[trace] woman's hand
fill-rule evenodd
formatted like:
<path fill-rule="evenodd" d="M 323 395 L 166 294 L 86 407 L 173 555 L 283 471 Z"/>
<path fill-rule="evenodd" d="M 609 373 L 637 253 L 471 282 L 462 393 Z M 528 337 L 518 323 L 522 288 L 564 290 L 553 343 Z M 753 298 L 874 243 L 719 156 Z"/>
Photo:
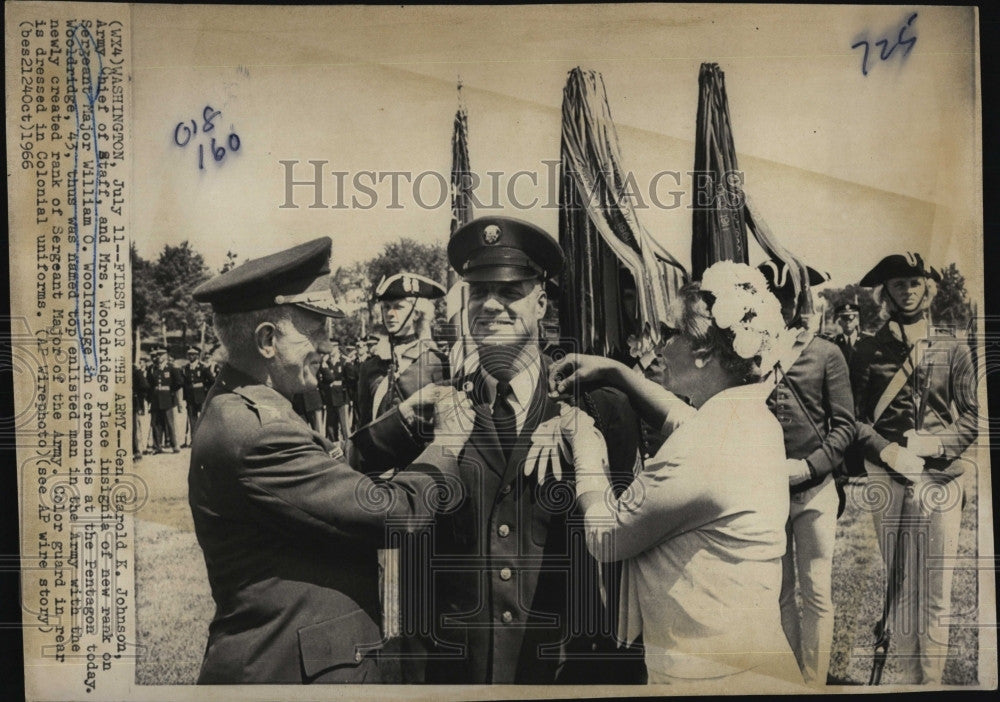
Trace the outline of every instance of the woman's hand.
<path fill-rule="evenodd" d="M 626 368 L 621 364 L 608 358 L 579 354 L 570 354 L 551 365 L 549 373 L 549 397 L 556 397 L 570 393 L 578 385 L 590 384 L 607 385 L 614 385 L 615 372 Z"/>

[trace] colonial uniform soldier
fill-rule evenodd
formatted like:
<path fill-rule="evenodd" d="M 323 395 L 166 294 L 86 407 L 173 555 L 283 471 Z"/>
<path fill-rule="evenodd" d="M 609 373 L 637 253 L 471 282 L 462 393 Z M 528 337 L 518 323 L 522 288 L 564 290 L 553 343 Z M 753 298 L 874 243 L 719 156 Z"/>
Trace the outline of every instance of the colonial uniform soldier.
<path fill-rule="evenodd" d="M 291 399 L 316 386 L 316 374 L 329 338 L 327 316 L 340 316 L 329 289 L 330 238 L 324 237 L 270 256 L 252 260 L 198 286 L 193 298 L 212 304 L 217 334 L 226 351 L 226 362 L 208 396 L 194 437 L 189 476 L 189 498 L 197 538 L 202 547 L 216 608 L 198 682 L 204 683 L 396 682 L 399 677 L 383 666 L 376 651 L 381 647 L 376 551 L 385 537 L 387 519 L 428 518 L 438 478 L 428 471 L 399 473 L 393 480 L 376 482 L 351 466 L 340 447 L 316 432 L 294 411 Z M 399 438 L 373 431 L 366 434 L 370 446 L 392 446 Z M 344 444 L 349 457 L 356 457 L 352 444 Z"/>
<path fill-rule="evenodd" d="M 133 460 L 137 461 L 141 460 L 145 447 L 148 412 L 148 399 L 150 386 L 147 378 L 147 374 L 142 364 L 144 360 L 140 360 L 139 365 L 133 365 L 132 380 L 132 394 L 134 415 L 133 430 Z"/>
<path fill-rule="evenodd" d="M 430 383 L 441 383 L 449 378 L 447 354 L 440 350 L 430 336 L 434 313 L 433 300 L 444 296 L 446 292 L 441 285 L 421 275 L 404 272 L 386 278 L 376 287 L 374 297 L 380 304 L 384 323 L 388 336 L 391 357 L 384 376 L 369 375 L 367 381 L 372 389 L 372 417 L 378 416 L 388 411 L 422 387 Z"/>
<path fill-rule="evenodd" d="M 192 434 L 208 391 L 213 380 L 212 374 L 206 364 L 200 360 L 200 351 L 195 347 L 190 347 L 187 351 L 188 363 L 182 368 L 183 382 L 183 393 L 187 409 L 187 425 L 188 437 Z M 190 445 L 186 440 L 182 447 L 186 449 Z"/>
<path fill-rule="evenodd" d="M 154 447 L 154 453 L 162 453 L 168 444 L 176 454 L 179 450 L 172 413 L 175 410 L 178 415 L 183 413 L 181 393 L 183 386 L 182 374 L 170 363 L 167 351 L 161 348 L 152 352 L 153 364 L 148 373 L 150 409 Z"/>
<path fill-rule="evenodd" d="M 840 348 L 849 366 L 853 355 L 855 347 L 862 336 L 860 329 L 860 308 L 858 304 L 845 301 L 834 308 L 834 316 L 842 331 L 833 337 L 833 342 Z"/>
<path fill-rule="evenodd" d="M 538 446 L 565 408 L 547 393 L 548 361 L 541 353 L 540 325 L 548 303 L 544 282 L 559 274 L 564 260 L 557 241 L 536 226 L 506 217 L 485 217 L 473 221 L 457 230 L 448 243 L 448 260 L 469 284 L 469 323 L 480 358 L 479 370 L 461 380 L 461 389 L 473 400 L 475 424 L 468 437 L 437 436 L 417 464 L 433 466 L 436 446 L 456 462 L 461 485 L 458 505 L 435 520 L 428 573 L 433 621 L 427 623 L 434 642 L 427 665 L 427 683 L 472 683 L 642 682 L 641 656 L 631 662 L 615 656 L 614 619 L 602 607 L 596 564 L 582 545 L 572 486 L 573 465 L 562 465 L 562 481 L 526 460 L 533 446 Z M 589 394 L 582 402 L 608 441 L 615 480 L 629 482 L 638 460 L 639 422 L 621 392 L 602 389 Z M 405 411 L 390 412 L 358 432 L 357 442 L 376 426 L 404 421 Z M 616 611 L 616 581 L 612 576 L 608 599 L 610 611 Z M 415 455 L 421 445 L 395 445 L 400 455 Z"/>
<path fill-rule="evenodd" d="M 771 290 L 781 303 L 783 316 L 789 328 L 799 333 L 787 357 L 782 359 L 774 390 L 768 399 L 768 405 L 782 426 L 789 473 L 790 509 L 786 528 L 788 543 L 782 565 L 783 578 L 780 599 L 782 626 L 806 683 L 826 685 L 832 644 L 834 620 L 832 592 L 832 569 L 839 498 L 834 475 L 855 435 L 853 404 L 847 364 L 835 345 L 811 332 L 803 320 L 790 271 L 784 263 L 768 261 L 759 267 Z M 809 285 L 819 285 L 828 277 L 809 267 Z"/>
<path fill-rule="evenodd" d="M 863 277 L 859 285 L 873 288 L 889 319 L 872 337 L 859 339 L 851 364 L 851 378 L 855 397 L 859 445 L 863 449 L 869 484 L 878 485 L 886 497 L 870 508 L 890 583 L 899 584 L 887 592 L 889 618 L 877 627 L 877 635 L 890 631 L 892 649 L 898 656 L 898 684 L 940 683 L 947 654 L 953 568 L 948 567 L 957 554 L 963 498 L 961 476 L 965 464 L 959 457 L 977 437 L 978 421 L 975 371 L 968 346 L 952 334 L 929 327 L 929 309 L 940 275 L 932 268 L 926 268 L 920 254 L 888 255 Z"/>

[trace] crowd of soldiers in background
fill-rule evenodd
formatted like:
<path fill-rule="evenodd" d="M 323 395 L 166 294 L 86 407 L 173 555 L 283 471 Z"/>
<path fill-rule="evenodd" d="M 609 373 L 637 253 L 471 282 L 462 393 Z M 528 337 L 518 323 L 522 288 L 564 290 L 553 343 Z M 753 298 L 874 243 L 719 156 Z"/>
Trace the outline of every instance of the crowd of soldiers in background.
<path fill-rule="evenodd" d="M 173 360 L 165 347 L 155 346 L 146 353 L 142 353 L 133 367 L 133 396 L 135 412 L 133 458 L 140 461 L 143 456 L 171 452 L 176 453 L 190 447 L 193 430 L 222 361 L 212 352 L 202 350 L 195 346 L 188 348 L 185 361 Z M 370 380 L 385 375 L 390 353 L 386 334 L 372 333 L 357 342 L 341 343 L 337 339 L 331 342 L 332 351 L 325 355 L 318 375 L 320 384 L 316 391 L 301 396 L 297 408 L 315 430 L 335 441 L 347 438 L 360 424 L 359 417 L 371 413 L 358 410 L 358 381 L 362 376 Z"/>

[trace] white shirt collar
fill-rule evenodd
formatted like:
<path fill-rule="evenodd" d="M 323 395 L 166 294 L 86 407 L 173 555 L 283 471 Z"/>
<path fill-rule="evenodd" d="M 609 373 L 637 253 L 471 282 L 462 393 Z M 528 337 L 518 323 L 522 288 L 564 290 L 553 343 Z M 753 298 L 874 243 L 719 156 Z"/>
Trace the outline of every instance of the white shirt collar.
<path fill-rule="evenodd" d="M 541 373 L 541 353 L 528 362 L 522 370 L 510 380 L 511 392 L 509 399 L 516 413 L 518 432 L 522 427 Z M 492 406 L 496 398 L 497 386 L 499 381 L 482 368 L 482 376 L 487 392 L 489 405 Z"/>

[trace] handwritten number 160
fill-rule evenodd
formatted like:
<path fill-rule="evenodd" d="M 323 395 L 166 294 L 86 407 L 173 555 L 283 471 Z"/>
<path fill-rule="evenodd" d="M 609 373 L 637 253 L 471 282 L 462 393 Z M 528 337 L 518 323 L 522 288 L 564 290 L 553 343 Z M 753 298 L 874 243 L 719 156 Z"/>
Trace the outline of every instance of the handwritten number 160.
<path fill-rule="evenodd" d="M 210 143 L 210 153 L 216 162 L 221 162 L 226 154 L 226 149 L 222 146 L 216 146 L 216 140 L 213 136 Z M 236 133 L 231 133 L 228 138 L 228 142 L 229 150 L 234 152 L 238 150 L 240 146 L 240 139 Z M 199 158 L 199 169 L 204 169 L 204 144 L 198 144 Z"/>
<path fill-rule="evenodd" d="M 189 122 L 181 122 L 176 125 L 173 138 L 176 145 L 182 148 L 187 146 L 199 131 L 199 124 L 192 118 Z M 202 115 L 201 132 L 208 134 L 215 129 L 214 120 L 222 113 L 207 105 L 204 109 Z M 217 145 L 216 137 L 212 137 L 210 141 L 209 150 L 211 156 L 217 162 L 221 162 L 224 158 L 227 151 L 225 146 Z M 230 133 L 226 141 L 229 151 L 238 151 L 240 147 L 240 137 L 235 133 Z M 204 169 L 205 154 L 204 144 L 198 144 L 198 155 L 199 169 Z"/>

